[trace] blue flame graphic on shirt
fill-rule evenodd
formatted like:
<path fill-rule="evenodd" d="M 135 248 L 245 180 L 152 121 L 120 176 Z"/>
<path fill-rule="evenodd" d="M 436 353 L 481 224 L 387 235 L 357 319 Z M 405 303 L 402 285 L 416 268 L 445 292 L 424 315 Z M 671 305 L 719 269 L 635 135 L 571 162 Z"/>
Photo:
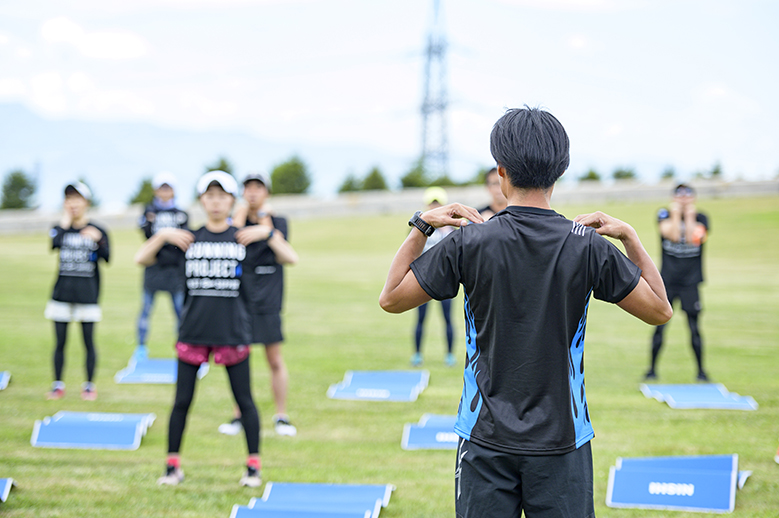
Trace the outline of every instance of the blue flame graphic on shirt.
<path fill-rule="evenodd" d="M 476 344 L 477 333 L 468 295 L 464 296 L 464 307 L 466 330 L 466 363 L 464 371 L 464 377 L 463 390 L 458 411 L 458 416 L 454 431 L 466 440 L 470 440 L 471 433 L 478 419 L 483 401 L 476 380 L 480 373 L 477 369 L 480 352 Z"/>
<path fill-rule="evenodd" d="M 576 437 L 576 449 L 585 444 L 595 435 L 590 420 L 586 398 L 584 380 L 584 343 L 588 309 L 592 288 L 587 295 L 584 311 L 569 349 L 569 381 L 574 429 Z"/>

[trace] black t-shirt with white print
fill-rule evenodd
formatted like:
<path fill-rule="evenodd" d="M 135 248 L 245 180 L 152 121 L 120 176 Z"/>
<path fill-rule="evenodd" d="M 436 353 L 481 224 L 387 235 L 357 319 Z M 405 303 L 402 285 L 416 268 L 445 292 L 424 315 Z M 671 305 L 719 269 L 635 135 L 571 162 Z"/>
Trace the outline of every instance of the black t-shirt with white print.
<path fill-rule="evenodd" d="M 277 262 L 275 254 L 268 244 L 266 240 L 250 243 L 246 248 L 246 258 L 244 262 L 244 281 L 246 285 L 250 312 L 254 314 L 272 314 L 279 313 L 282 308 L 284 285 L 284 279 L 283 266 Z M 282 217 L 271 216 L 275 232 L 279 232 L 289 241 L 288 227 L 287 220 Z M 257 225 L 247 220 L 246 226 Z"/>
<path fill-rule="evenodd" d="M 151 292 L 160 291 L 178 292 L 183 291 L 185 286 L 184 271 L 184 252 L 172 244 L 165 244 L 156 255 L 156 263 L 146 268 L 144 274 L 144 289 Z M 188 229 L 188 214 L 174 206 L 164 207 L 157 203 L 153 202 L 146 207 L 139 223 L 141 229 L 147 239 L 163 228 Z"/>
<path fill-rule="evenodd" d="M 686 243 L 685 223 L 681 220 L 680 242 L 674 242 L 661 236 L 662 259 L 661 276 L 667 286 L 692 286 L 704 281 L 702 259 L 704 244 Z M 709 229 L 709 219 L 704 213 L 696 213 L 696 222 L 703 225 L 708 232 Z M 658 211 L 658 223 L 671 217 L 668 209 L 663 208 Z"/>
<path fill-rule="evenodd" d="M 550 455 L 567 453 L 587 443 L 593 436 L 584 388 L 584 338 L 590 297 L 616 303 L 630 293 L 640 280 L 641 271 L 611 243 L 591 229 L 569 220 L 551 210 L 530 207 L 510 206 L 483 223 L 469 225 L 453 232 L 411 264 L 411 269 L 422 287 L 433 299 L 441 300 L 454 297 L 463 284 L 467 352 L 463 389 L 455 432 L 465 439 L 494 450 L 526 455 Z"/>
<path fill-rule="evenodd" d="M 64 229 L 58 225 L 54 226 L 50 232 L 52 243 L 52 249 L 59 249 L 59 255 L 58 276 L 53 290 L 52 299 L 61 302 L 84 304 L 97 304 L 100 290 L 100 274 L 98 266 L 99 259 L 109 262 L 110 250 L 109 239 L 106 231 L 96 224 L 87 224 L 100 231 L 101 237 L 97 242 L 80 234 L 82 228 L 72 228 Z"/>
<path fill-rule="evenodd" d="M 237 243 L 235 239 L 236 227 L 230 227 L 222 233 L 214 233 L 203 227 L 193 232 L 195 239 L 185 253 L 185 264 L 186 284 L 185 299 L 179 331 L 179 341 L 199 345 L 226 345 L 231 346 L 250 344 L 250 320 L 247 310 L 246 291 L 243 282 L 243 263 L 246 253 L 245 247 Z"/>

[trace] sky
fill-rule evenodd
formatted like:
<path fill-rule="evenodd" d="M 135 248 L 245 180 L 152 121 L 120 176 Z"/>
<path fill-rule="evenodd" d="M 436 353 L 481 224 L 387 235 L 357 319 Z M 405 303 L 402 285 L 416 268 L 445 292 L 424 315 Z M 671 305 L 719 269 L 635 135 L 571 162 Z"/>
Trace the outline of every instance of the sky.
<path fill-rule="evenodd" d="M 432 0 L 135 0 L 126 3 L 99 0 L 4 0 L 0 5 L 0 103 L 19 103 L 45 118 L 55 120 L 141 122 L 174 129 L 236 131 L 271 141 L 318 145 L 362 146 L 413 161 L 421 152 L 421 121 L 426 35 L 433 22 Z M 568 181 L 593 168 L 606 178 L 618 167 L 633 168 L 644 182 L 653 182 L 670 166 L 682 180 L 720 164 L 726 179 L 770 179 L 779 175 L 779 67 L 775 66 L 779 55 L 779 2 L 762 0 L 441 0 L 440 20 L 448 42 L 445 65 L 449 105 L 446 114 L 451 176 L 462 181 L 493 162 L 488 149 L 490 128 L 507 108 L 527 106 L 547 108 L 564 124 L 572 143 Z M 324 183 L 330 191 L 348 171 L 338 171 Z M 270 163 L 240 165 L 269 169 Z M 388 171 L 395 178 L 405 171 Z"/>

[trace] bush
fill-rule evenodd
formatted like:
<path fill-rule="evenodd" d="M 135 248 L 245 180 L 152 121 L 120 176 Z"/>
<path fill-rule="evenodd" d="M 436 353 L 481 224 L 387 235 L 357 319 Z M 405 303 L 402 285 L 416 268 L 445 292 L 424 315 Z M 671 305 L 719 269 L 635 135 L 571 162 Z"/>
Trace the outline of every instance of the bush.
<path fill-rule="evenodd" d="M 274 167 L 271 173 L 271 177 L 272 187 L 274 194 L 303 194 L 307 192 L 311 183 L 306 165 L 298 156 L 293 156 L 288 160 Z"/>

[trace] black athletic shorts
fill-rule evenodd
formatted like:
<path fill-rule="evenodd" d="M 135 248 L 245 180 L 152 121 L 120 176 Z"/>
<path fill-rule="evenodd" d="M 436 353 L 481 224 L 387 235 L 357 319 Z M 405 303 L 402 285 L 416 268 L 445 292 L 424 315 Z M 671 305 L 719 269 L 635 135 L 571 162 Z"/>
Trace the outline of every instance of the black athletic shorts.
<path fill-rule="evenodd" d="M 460 438 L 458 444 L 455 477 L 456 518 L 481 518 L 486 517 L 519 518 L 523 510 L 526 518 L 585 518 L 594 517 L 592 456 L 589 442 L 574 451 L 560 455 L 536 456 L 511 454 L 485 448 Z"/>
<path fill-rule="evenodd" d="M 283 336 L 281 326 L 281 318 L 279 313 L 273 314 L 251 314 L 252 324 L 252 335 L 251 344 L 262 344 L 266 345 L 283 342 Z"/>
<path fill-rule="evenodd" d="M 669 302 L 673 305 L 674 300 L 678 298 L 681 302 L 681 307 L 684 312 L 688 314 L 698 314 L 701 310 L 701 303 L 699 295 L 698 285 L 696 284 L 689 286 L 677 286 L 671 285 L 666 287 L 667 294 Z"/>

